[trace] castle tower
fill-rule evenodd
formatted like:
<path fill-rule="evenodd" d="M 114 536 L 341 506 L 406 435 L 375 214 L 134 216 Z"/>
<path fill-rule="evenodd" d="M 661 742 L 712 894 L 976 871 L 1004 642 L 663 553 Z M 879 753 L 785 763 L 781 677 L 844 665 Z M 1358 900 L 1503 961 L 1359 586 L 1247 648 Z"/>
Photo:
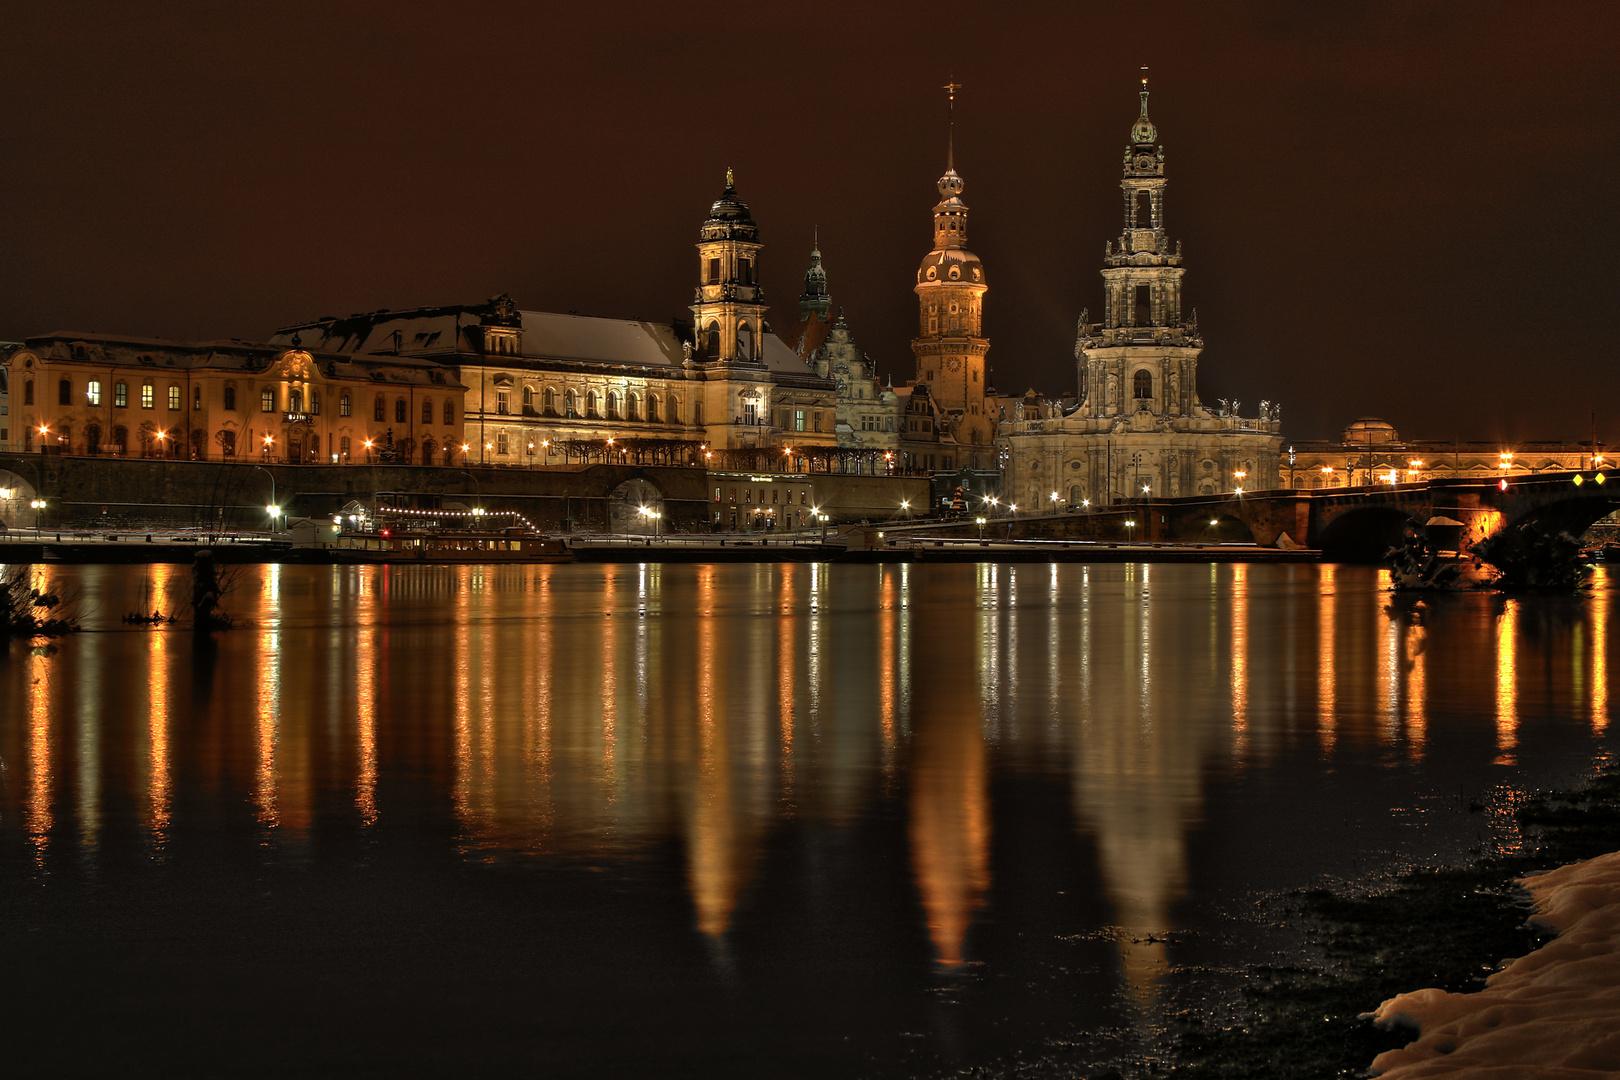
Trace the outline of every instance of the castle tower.
<path fill-rule="evenodd" d="M 700 281 L 691 310 L 694 316 L 693 362 L 762 366 L 762 337 L 766 307 L 758 276 L 759 233 L 747 206 L 736 195 L 733 173 L 728 168 L 723 195 L 712 204 L 710 215 L 702 226 L 697 246 L 700 262 Z"/>
<path fill-rule="evenodd" d="M 965 184 L 954 168 L 954 94 L 959 85 L 948 84 L 953 120 L 948 140 L 947 169 L 937 182 L 940 200 L 934 208 L 934 247 L 920 263 L 915 289 L 919 302 L 919 334 L 912 344 L 917 363 L 917 383 L 925 386 L 944 415 L 949 431 L 961 448 L 962 458 L 956 465 L 989 465 L 992 461 L 995 424 L 988 410 L 986 356 L 990 344 L 982 329 L 982 305 L 987 286 L 983 264 L 966 246 L 967 207 L 960 198 Z"/>

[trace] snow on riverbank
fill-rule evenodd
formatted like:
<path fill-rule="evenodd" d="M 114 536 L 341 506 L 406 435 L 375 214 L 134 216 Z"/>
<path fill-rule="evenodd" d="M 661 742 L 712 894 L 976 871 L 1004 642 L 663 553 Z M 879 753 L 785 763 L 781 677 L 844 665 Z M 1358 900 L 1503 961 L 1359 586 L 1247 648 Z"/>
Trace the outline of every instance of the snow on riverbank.
<path fill-rule="evenodd" d="M 1371 1016 L 1380 1027 L 1415 1026 L 1422 1035 L 1405 1048 L 1379 1054 L 1371 1070 L 1386 1080 L 1613 1080 L 1620 1075 L 1620 851 L 1522 879 L 1536 901 L 1534 921 L 1556 930 L 1559 937 L 1488 977 L 1485 990 L 1463 995 L 1430 988 L 1401 994 L 1384 1002 Z"/>

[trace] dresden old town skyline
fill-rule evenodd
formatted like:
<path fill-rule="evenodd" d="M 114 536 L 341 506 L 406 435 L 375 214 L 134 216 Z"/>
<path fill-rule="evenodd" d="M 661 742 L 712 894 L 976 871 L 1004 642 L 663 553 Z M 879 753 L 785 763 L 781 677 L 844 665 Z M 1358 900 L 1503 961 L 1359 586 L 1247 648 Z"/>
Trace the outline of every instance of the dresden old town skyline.
<path fill-rule="evenodd" d="M 1204 399 L 1277 400 L 1289 438 L 1327 438 L 1359 415 L 1380 415 L 1416 438 L 1589 439 L 1593 420 L 1609 443 L 1620 377 L 1605 360 L 1617 210 L 1603 195 L 1620 162 L 1620 91 L 1603 74 L 1620 19 L 1608 6 L 1376 5 L 1338 11 L 1263 4 L 1126 9 L 1049 5 L 955 14 L 946 26 L 926 4 L 870 12 L 835 4 L 763 11 L 742 27 L 721 7 L 623 5 L 589 14 L 515 7 L 445 8 L 44 9 L 0 18 L 9 41 L 60 64 L 50 78 L 16 80 L 0 131 L 13 163 L 0 184 L 0 233 L 10 254 L 0 285 L 0 340 L 62 330 L 264 340 L 279 326 L 330 314 L 512 294 L 525 308 L 664 320 L 682 312 L 692 285 L 690 233 L 730 167 L 762 228 L 761 276 L 776 327 L 789 319 L 817 229 L 834 304 L 845 308 L 858 343 L 897 384 L 913 375 L 914 278 L 945 149 L 944 81 L 958 81 L 956 158 L 974 215 L 974 248 L 992 270 L 984 317 L 997 390 L 1072 391 L 1075 318 L 1099 305 L 1101 245 L 1117 233 L 1117 172 L 1142 64 L 1153 78 L 1155 120 L 1178 182 L 1171 227 L 1188 249 L 1187 296 L 1210 343 L 1199 370 Z"/>

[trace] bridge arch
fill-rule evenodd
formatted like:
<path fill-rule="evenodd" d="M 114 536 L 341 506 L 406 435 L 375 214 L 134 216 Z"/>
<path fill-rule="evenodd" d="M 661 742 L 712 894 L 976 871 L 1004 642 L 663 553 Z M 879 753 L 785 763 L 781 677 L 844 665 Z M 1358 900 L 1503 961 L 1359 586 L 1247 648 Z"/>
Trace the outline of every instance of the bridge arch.
<path fill-rule="evenodd" d="M 31 527 L 33 520 L 29 506 L 36 497 L 36 490 L 32 482 L 9 470 L 0 469 L 0 527 L 17 528 L 27 525 Z"/>
<path fill-rule="evenodd" d="M 1347 509 L 1335 515 L 1323 525 L 1315 546 L 1322 552 L 1322 558 L 1327 561 L 1354 563 L 1380 563 L 1389 549 L 1402 543 L 1408 527 L 1422 528 L 1423 523 L 1396 506 L 1375 504 Z"/>

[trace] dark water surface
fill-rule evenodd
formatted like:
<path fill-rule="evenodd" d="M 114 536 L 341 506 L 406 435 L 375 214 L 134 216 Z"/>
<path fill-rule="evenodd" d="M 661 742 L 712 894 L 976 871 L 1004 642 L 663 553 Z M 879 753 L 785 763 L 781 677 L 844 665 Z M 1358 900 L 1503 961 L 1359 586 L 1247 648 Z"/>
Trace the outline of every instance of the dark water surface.
<path fill-rule="evenodd" d="M 1148 1054 L 1171 1014 L 1233 967 L 1291 947 L 1254 902 L 1286 890 L 1378 876 L 1513 841 L 1506 811 L 1527 788 L 1575 782 L 1610 743 L 1611 580 L 1586 598 L 1392 597 L 1377 570 L 1331 566 L 762 565 L 248 568 L 227 601 L 244 625 L 199 646 L 187 630 L 125 627 L 124 612 L 179 607 L 189 587 L 175 567 L 51 567 L 38 571 L 57 591 L 78 592 L 89 631 L 40 649 L 14 644 L 0 669 L 0 926 L 9 1073 L 331 1075 L 522 1071 L 562 1076 L 923 1077 L 983 1066 L 987 1075 L 1074 1075 Z"/>

